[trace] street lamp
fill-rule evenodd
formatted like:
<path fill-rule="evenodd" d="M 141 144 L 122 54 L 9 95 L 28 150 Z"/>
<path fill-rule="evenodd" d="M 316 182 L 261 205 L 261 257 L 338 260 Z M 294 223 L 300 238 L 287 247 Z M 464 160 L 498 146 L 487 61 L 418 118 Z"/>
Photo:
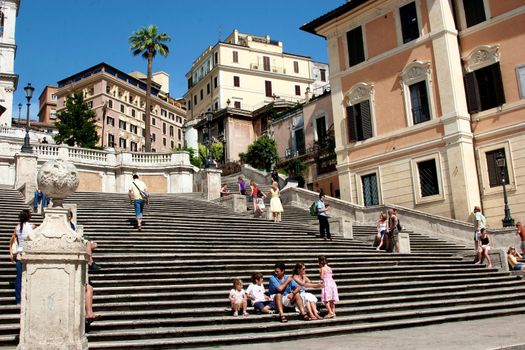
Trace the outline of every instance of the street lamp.
<path fill-rule="evenodd" d="M 20 127 L 21 117 L 21 110 L 23 105 L 20 102 L 18 105 L 19 112 L 18 121 L 18 126 L 20 129 L 21 125 Z"/>
<path fill-rule="evenodd" d="M 103 149 L 104 147 L 105 134 L 105 130 L 107 107 L 107 100 L 104 99 L 102 105 L 102 136 L 101 145 Z"/>
<path fill-rule="evenodd" d="M 25 96 L 27 100 L 27 111 L 26 130 L 26 134 L 24 138 L 24 143 L 21 150 L 22 153 L 32 153 L 32 148 L 30 144 L 29 128 L 30 112 L 30 101 L 32 97 L 33 93 L 35 89 L 34 86 L 33 88 L 29 82 L 28 84 L 24 89 Z"/>
<path fill-rule="evenodd" d="M 510 227 L 514 226 L 514 220 L 511 216 L 510 209 L 508 205 L 508 201 L 506 187 L 506 161 L 504 153 L 500 150 L 496 155 L 496 163 L 500 170 L 501 182 L 503 187 L 504 203 L 504 213 L 505 215 L 503 220 L 502 218 L 503 227 Z"/>
<path fill-rule="evenodd" d="M 208 138 L 207 141 L 207 145 L 208 157 L 205 163 L 205 168 L 208 169 L 214 169 L 216 168 L 212 155 L 212 147 L 211 128 L 211 124 L 213 117 L 213 112 L 209 111 L 205 113 L 206 119 L 206 126 Z"/>

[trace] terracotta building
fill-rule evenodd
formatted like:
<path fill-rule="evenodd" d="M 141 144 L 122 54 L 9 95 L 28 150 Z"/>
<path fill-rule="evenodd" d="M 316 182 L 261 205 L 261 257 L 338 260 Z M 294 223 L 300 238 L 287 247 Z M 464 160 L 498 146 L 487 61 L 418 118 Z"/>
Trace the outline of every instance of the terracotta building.
<path fill-rule="evenodd" d="M 103 147 L 113 147 L 119 150 L 141 151 L 144 147 L 144 128 L 146 85 L 144 74 L 136 72 L 127 74 L 105 63 L 102 63 L 66 78 L 58 82 L 58 88 L 55 94 L 57 98 L 57 114 L 65 108 L 65 98 L 75 92 L 82 91 L 89 106 L 97 113 L 97 127 L 100 137 L 99 145 Z M 186 112 L 181 103 L 169 96 L 168 74 L 163 72 L 154 73 L 154 79 L 152 87 L 152 102 L 151 125 L 152 150 L 158 152 L 168 152 L 174 148 L 179 148 L 183 146 L 183 135 L 182 126 L 185 122 Z"/>
<path fill-rule="evenodd" d="M 503 202 L 502 178 L 506 178 L 509 205 L 515 218 L 525 219 L 525 187 L 519 185 L 525 180 L 524 92 L 525 77 L 525 0 L 424 0 L 406 1 L 352 0 L 304 25 L 301 29 L 327 38 L 337 158 L 341 198 L 361 204 L 393 203 L 466 221 L 475 205 L 481 204 L 491 226 L 502 226 Z"/>
<path fill-rule="evenodd" d="M 56 94 L 58 87 L 49 85 L 44 88 L 44 89 L 39 98 L 39 110 L 38 114 L 40 122 L 49 123 L 53 123 L 56 121 L 57 105 L 58 96 Z"/>

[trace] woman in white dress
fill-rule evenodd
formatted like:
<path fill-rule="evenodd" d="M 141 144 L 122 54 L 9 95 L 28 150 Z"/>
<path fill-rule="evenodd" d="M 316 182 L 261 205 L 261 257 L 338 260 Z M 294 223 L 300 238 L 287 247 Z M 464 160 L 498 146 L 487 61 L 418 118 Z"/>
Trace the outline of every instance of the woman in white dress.
<path fill-rule="evenodd" d="M 272 213 L 274 220 L 275 223 L 281 222 L 281 215 L 284 210 L 283 209 L 281 201 L 279 196 L 280 194 L 279 187 L 278 189 L 278 185 L 275 181 L 273 182 L 272 183 L 272 187 L 270 190 L 271 197 L 270 204 L 270 210 Z"/>

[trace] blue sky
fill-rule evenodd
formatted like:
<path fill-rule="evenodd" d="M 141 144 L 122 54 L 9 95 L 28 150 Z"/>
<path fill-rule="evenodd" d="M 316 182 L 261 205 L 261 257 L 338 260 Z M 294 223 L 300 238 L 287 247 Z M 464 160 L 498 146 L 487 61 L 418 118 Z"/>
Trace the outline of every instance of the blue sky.
<path fill-rule="evenodd" d="M 167 0 L 22 0 L 16 26 L 16 39 L 18 50 L 14 69 L 20 78 L 13 104 L 13 114 L 17 116 L 17 104 L 22 102 L 24 115 L 26 100 L 22 89 L 29 81 L 36 89 L 32 101 L 31 118 L 37 119 L 38 107 L 38 97 L 46 85 L 54 85 L 61 79 L 101 62 L 105 62 L 126 72 L 137 70 L 146 72 L 146 60 L 133 56 L 129 50 L 128 37 L 139 27 L 154 24 L 171 36 L 170 54 L 167 58 L 159 57 L 154 60 L 154 71 L 164 70 L 170 74 L 170 90 L 172 97 L 181 97 L 185 91 L 186 85 L 185 73 L 190 70 L 192 61 L 207 47 L 226 37 L 236 28 L 241 32 L 259 35 L 270 35 L 273 39 L 282 40 L 286 52 L 310 56 L 316 61 L 327 62 L 326 42 L 323 38 L 298 30 L 301 25 L 343 4 L 345 0 L 269 0 L 260 2 L 240 0 L 198 0 L 192 1 Z"/>

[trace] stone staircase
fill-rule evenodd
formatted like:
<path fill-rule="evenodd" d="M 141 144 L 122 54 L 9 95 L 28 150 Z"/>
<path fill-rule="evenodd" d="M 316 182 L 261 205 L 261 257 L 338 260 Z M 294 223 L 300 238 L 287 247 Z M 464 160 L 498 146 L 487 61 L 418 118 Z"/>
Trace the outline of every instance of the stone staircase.
<path fill-rule="evenodd" d="M 312 337 L 507 315 L 525 311 L 525 283 L 504 272 L 465 262 L 456 253 L 465 247 L 452 244 L 439 251 L 422 249 L 443 244 L 432 239 L 411 254 L 389 254 L 375 251 L 369 242 L 336 238 L 331 242 L 321 241 L 317 235 L 317 226 L 304 221 L 308 211 L 286 206 L 282 224 L 237 215 L 228 209 L 199 199 L 195 196 L 153 194 L 151 203 L 146 209 L 143 231 L 139 232 L 133 228 L 134 216 L 125 194 L 95 193 L 76 193 L 66 201 L 78 204 L 78 223 L 83 224 L 85 235 L 100 244 L 94 255 L 102 270 L 91 276 L 95 289 L 94 310 L 101 317 L 93 322 L 88 336 L 90 349 L 161 349 L 211 347 L 218 345 L 289 340 L 295 337 Z M 227 297 L 233 277 L 241 277 L 247 286 L 251 274 L 256 271 L 263 272 L 266 286 L 275 261 L 285 261 L 290 271 L 295 262 L 305 262 L 310 279 L 318 280 L 316 260 L 319 255 L 326 255 L 334 271 L 341 299 L 335 319 L 307 322 L 290 315 L 288 324 L 282 324 L 272 315 L 251 315 L 247 317 L 231 317 Z M 18 310 L 15 306 L 13 289 L 9 284 L 15 277 L 14 265 L 8 261 L 8 239 L 13 230 L 19 210 L 25 207 L 21 195 L 12 190 L 0 189 L 0 211 L 4 214 L 0 229 L 0 293 L 0 346 L 14 350 L 19 329 Z M 367 233 L 371 228 L 355 227 L 354 231 Z"/>

